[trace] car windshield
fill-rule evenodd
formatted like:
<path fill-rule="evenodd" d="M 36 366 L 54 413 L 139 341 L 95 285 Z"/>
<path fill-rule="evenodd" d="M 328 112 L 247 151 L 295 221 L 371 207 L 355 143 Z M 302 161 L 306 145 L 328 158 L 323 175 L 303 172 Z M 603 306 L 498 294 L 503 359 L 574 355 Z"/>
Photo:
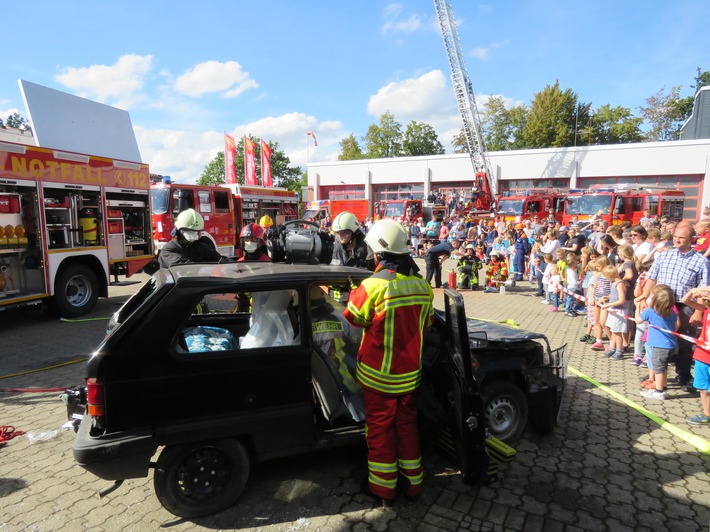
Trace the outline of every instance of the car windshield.
<path fill-rule="evenodd" d="M 169 202 L 170 192 L 168 188 L 152 188 L 151 191 L 151 196 L 152 214 L 163 214 L 168 212 L 168 206 Z"/>
<path fill-rule="evenodd" d="M 518 200 L 504 199 L 499 202 L 499 211 L 508 214 L 513 214 L 518 215 L 522 214 L 523 204 L 523 200 Z"/>
<path fill-rule="evenodd" d="M 399 203 L 397 204 L 387 204 L 386 207 L 384 216 L 391 218 L 402 217 L 404 214 L 404 203 Z"/>
<path fill-rule="evenodd" d="M 301 217 L 301 219 L 308 220 L 314 219 L 317 217 L 319 213 L 319 209 L 310 209 L 306 211 L 305 211 Z"/>
<path fill-rule="evenodd" d="M 592 215 L 596 214 L 600 211 L 604 214 L 609 214 L 611 206 L 611 194 L 593 194 L 595 195 L 572 196 L 568 196 L 565 210 L 567 214 L 576 215 Z"/>

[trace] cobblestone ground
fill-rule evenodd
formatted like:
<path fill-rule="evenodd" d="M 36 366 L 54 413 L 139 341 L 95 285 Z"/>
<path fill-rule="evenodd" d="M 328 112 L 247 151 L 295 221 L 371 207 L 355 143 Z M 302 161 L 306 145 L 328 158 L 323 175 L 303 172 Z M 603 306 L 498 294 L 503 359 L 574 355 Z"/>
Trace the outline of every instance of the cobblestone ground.
<path fill-rule="evenodd" d="M 425 450 L 426 490 L 418 503 L 402 502 L 393 509 L 374 509 L 358 489 L 365 472 L 365 446 L 254 465 L 246 491 L 236 506 L 215 516 L 189 521 L 178 519 L 162 509 L 153 492 L 152 478 L 126 481 L 120 489 L 102 499 L 96 493 L 108 485 L 75 465 L 70 452 L 74 434 L 60 428 L 66 419 L 66 410 L 56 393 L 0 393 L 0 424 L 37 434 L 58 431 L 53 438 L 33 444 L 23 435 L 0 447 L 0 531 L 153 530 L 166 527 L 171 530 L 356 531 L 524 530 L 537 531 L 649 531 L 653 530 L 706 531 L 710 522 L 710 428 L 686 425 L 685 418 L 700 412 L 700 400 L 670 384 L 668 401 L 650 401 L 639 396 L 638 381 L 642 371 L 625 361 L 613 363 L 577 340 L 585 332 L 583 317 L 571 318 L 549 312 L 526 281 L 502 294 L 465 293 L 468 315 L 497 320 L 513 318 L 525 329 L 545 331 L 553 348 L 568 342 L 570 349 L 569 376 L 560 423 L 553 434 L 544 437 L 527 430 L 517 446 L 517 459 L 502 467 L 499 483 L 474 489 L 462 483 L 457 471 L 432 449 Z M 106 320 L 63 322 L 32 309 L 0 313 L 0 387 L 66 387 L 83 382 L 83 363 L 60 365 L 86 356 L 101 339 Z M 138 285 L 111 287 L 111 298 L 101 301 L 90 318 L 108 317 Z M 435 290 L 437 307 L 442 305 L 441 290 Z M 30 370 L 57 365 L 52 369 L 25 374 Z"/>

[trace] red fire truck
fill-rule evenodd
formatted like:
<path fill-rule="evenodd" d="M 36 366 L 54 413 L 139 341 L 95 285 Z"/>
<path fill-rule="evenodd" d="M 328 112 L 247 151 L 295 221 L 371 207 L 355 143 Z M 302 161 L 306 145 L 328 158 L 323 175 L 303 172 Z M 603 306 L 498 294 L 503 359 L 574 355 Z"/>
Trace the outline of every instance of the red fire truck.
<path fill-rule="evenodd" d="M 548 189 L 540 188 L 538 189 L 515 189 L 504 192 L 498 201 L 497 206 L 497 213 L 504 216 L 506 222 L 513 222 L 518 223 L 535 215 L 542 217 L 546 217 L 550 209 L 553 209 L 556 217 L 561 223 L 563 219 L 564 203 L 565 199 L 569 192 L 556 189 Z"/>
<path fill-rule="evenodd" d="M 669 186 L 644 186 L 636 184 L 622 184 L 613 186 L 596 185 L 584 190 L 574 190 L 570 192 L 565 202 L 563 224 L 567 226 L 574 215 L 580 222 L 589 219 L 596 215 L 610 224 L 620 224 L 627 220 L 636 225 L 643 216 L 644 211 L 648 211 L 649 216 L 660 216 L 667 215 L 674 220 L 682 220 L 685 196 L 684 192 Z"/>
<path fill-rule="evenodd" d="M 0 310 L 49 301 L 57 312 L 65 317 L 76 317 L 88 313 L 94 306 L 98 297 L 106 297 L 111 275 L 132 275 L 153 259 L 153 243 L 150 237 L 149 169 L 146 164 L 112 159 L 0 141 Z"/>
<path fill-rule="evenodd" d="M 368 200 L 364 199 L 357 199 L 353 200 L 315 200 L 307 202 L 302 218 L 308 220 L 319 222 L 329 216 L 332 220 L 339 214 L 345 211 L 350 212 L 356 217 L 358 221 L 363 221 L 370 216 L 370 208 Z"/>
<path fill-rule="evenodd" d="M 238 237 L 244 223 L 258 223 L 262 216 L 269 215 L 275 224 L 280 224 L 298 217 L 298 194 L 283 188 L 237 185 L 209 186 L 174 183 L 167 179 L 162 182 L 153 184 L 151 188 L 152 208 L 152 227 L 156 251 L 159 252 L 165 244 L 171 240 L 174 221 L 179 213 L 188 208 L 193 208 L 201 214 L 205 222 L 205 231 L 212 238 L 218 251 L 225 256 L 235 256 Z"/>

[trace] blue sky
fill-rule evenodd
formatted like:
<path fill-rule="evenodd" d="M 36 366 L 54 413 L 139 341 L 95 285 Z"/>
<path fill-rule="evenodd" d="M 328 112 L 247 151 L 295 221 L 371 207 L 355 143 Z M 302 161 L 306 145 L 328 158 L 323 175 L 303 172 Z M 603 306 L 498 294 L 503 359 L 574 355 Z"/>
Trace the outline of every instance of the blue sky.
<path fill-rule="evenodd" d="M 373 0 L 264 0 L 260 2 L 205 0 L 201 2 L 38 0 L 31 2 L 8 2 L 3 6 L 4 34 L 0 81 L 0 119 L 17 110 L 27 117 L 16 80 L 21 79 L 129 110 L 143 160 L 155 171 L 185 182 L 194 181 L 208 162 L 223 148 L 223 131 L 239 136 L 249 133 L 278 143 L 296 166 L 338 159 L 339 141 L 353 132 L 358 138 L 388 109 L 403 127 L 412 119 L 433 125 L 448 153 L 461 123 L 449 78 L 449 69 L 432 0 L 410 0 L 397 3 Z M 661 88 L 682 85 L 681 95 L 689 96 L 697 67 L 710 71 L 710 44 L 707 38 L 710 3 L 706 0 L 647 1 L 537 2 L 451 0 L 467 67 L 480 108 L 490 95 L 501 95 L 510 103 L 530 103 L 535 93 L 557 80 L 595 108 L 607 103 L 630 108 L 633 113 Z M 319 146 L 308 145 L 308 130 L 316 134 Z"/>

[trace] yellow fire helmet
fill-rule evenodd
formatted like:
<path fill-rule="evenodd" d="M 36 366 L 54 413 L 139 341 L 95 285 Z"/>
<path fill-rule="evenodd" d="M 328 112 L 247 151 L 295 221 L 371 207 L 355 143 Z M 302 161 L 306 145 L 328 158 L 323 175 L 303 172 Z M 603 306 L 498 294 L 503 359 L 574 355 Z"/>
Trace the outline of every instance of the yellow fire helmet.
<path fill-rule="evenodd" d="M 259 225 L 264 228 L 268 228 L 273 226 L 274 225 L 273 221 L 269 215 L 263 215 L 259 221 Z"/>

